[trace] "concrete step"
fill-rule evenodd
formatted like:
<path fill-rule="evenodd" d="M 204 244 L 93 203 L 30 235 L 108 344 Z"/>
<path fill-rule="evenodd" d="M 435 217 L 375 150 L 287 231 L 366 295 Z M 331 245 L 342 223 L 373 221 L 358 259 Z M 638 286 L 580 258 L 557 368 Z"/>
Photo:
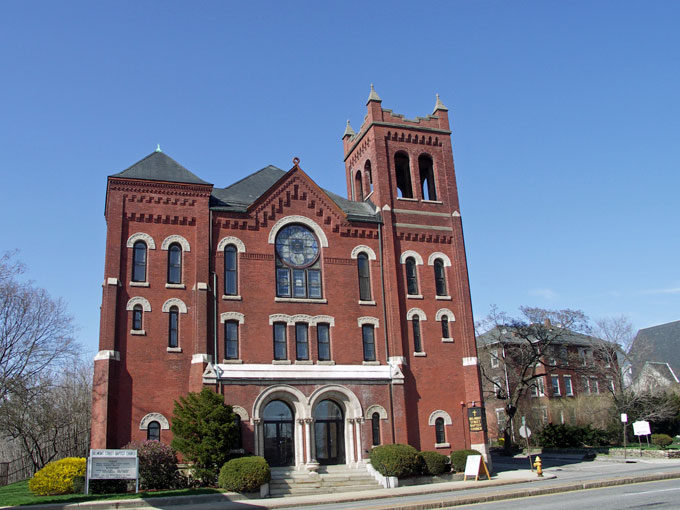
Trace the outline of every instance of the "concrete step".
<path fill-rule="evenodd" d="M 369 484 L 371 485 L 357 485 L 337 487 L 307 488 L 302 488 L 294 487 L 287 489 L 275 489 L 270 486 L 270 497 L 276 497 L 295 496 L 325 493 L 338 493 L 374 490 L 377 488 L 381 488 L 380 485 Z"/>
<path fill-rule="evenodd" d="M 372 490 L 380 487 L 376 480 L 365 469 L 357 468 L 350 468 L 346 466 L 321 466 L 317 475 L 310 475 L 307 471 L 288 468 L 273 468 L 270 484 L 270 496 L 275 497 L 312 494 Z"/>

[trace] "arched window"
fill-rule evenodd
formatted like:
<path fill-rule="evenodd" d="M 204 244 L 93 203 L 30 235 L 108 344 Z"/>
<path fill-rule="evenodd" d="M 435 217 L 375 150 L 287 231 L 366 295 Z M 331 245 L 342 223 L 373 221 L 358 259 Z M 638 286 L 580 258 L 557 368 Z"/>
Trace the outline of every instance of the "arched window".
<path fill-rule="evenodd" d="M 436 259 L 434 262 L 434 272 L 436 292 L 436 296 L 447 296 L 446 282 L 445 275 L 445 271 L 444 262 L 440 259 Z"/>
<path fill-rule="evenodd" d="M 418 353 L 422 352 L 422 346 L 420 324 L 420 319 L 418 315 L 414 315 L 412 319 L 412 326 L 414 342 L 414 352 Z"/>
<path fill-rule="evenodd" d="M 355 175 L 355 196 L 357 201 L 364 201 L 363 186 L 361 171 L 357 171 Z"/>
<path fill-rule="evenodd" d="M 225 295 L 238 295 L 237 274 L 237 247 L 231 244 L 225 247 L 224 252 L 224 291 Z"/>
<path fill-rule="evenodd" d="M 331 360 L 330 346 L 329 329 L 330 329 L 329 324 L 325 323 L 318 323 L 316 327 L 317 329 L 317 340 L 318 360 L 323 361 L 327 361 Z"/>
<path fill-rule="evenodd" d="M 241 420 L 241 416 L 235 413 L 234 417 L 234 421 L 236 428 L 236 437 L 233 445 L 233 449 L 243 449 L 242 442 L 242 433 Z"/>
<path fill-rule="evenodd" d="M 370 276 L 369 259 L 367 253 L 362 252 L 357 255 L 358 274 L 360 295 L 360 301 L 371 301 L 371 293 Z"/>
<path fill-rule="evenodd" d="M 238 321 L 234 320 L 225 321 L 225 355 L 226 359 L 239 359 L 238 332 Z"/>
<path fill-rule="evenodd" d="M 138 241 L 134 243 L 133 249 L 132 280 L 134 282 L 146 282 L 146 269 L 147 247 L 146 243 L 142 241 Z"/>
<path fill-rule="evenodd" d="M 380 416 L 378 412 L 373 413 L 371 418 L 372 432 L 372 445 L 377 446 L 381 444 L 380 429 Z"/>
<path fill-rule="evenodd" d="M 181 284 L 182 262 L 182 249 L 179 243 L 174 243 L 170 245 L 168 252 L 167 282 L 167 283 L 174 284 Z"/>
<path fill-rule="evenodd" d="M 362 335 L 363 347 L 364 361 L 375 361 L 376 359 L 375 345 L 374 334 L 374 326 L 371 324 L 362 324 Z"/>
<path fill-rule="evenodd" d="M 433 168 L 433 162 L 430 156 L 424 154 L 419 156 L 418 160 L 421 188 L 422 198 L 426 200 L 437 200 L 437 199 Z"/>
<path fill-rule="evenodd" d="M 132 325 L 132 329 L 136 331 L 141 331 L 143 328 L 142 320 L 143 308 L 141 304 L 136 304 L 133 308 Z"/>
<path fill-rule="evenodd" d="M 364 174 L 366 177 L 369 187 L 369 195 L 373 190 L 373 186 L 372 175 L 371 164 L 370 160 L 367 160 L 364 166 Z"/>
<path fill-rule="evenodd" d="M 435 424 L 436 444 L 442 444 L 446 443 L 445 432 L 445 425 L 444 420 L 441 416 L 435 419 Z"/>
<path fill-rule="evenodd" d="M 445 339 L 451 338 L 450 335 L 449 325 L 449 321 L 448 316 L 443 316 L 441 319 L 442 338 Z"/>
<path fill-rule="evenodd" d="M 147 440 L 151 440 L 160 441 L 160 436 L 161 426 L 158 421 L 152 421 L 148 424 L 147 431 Z"/>
<path fill-rule="evenodd" d="M 322 298 L 320 250 L 319 243 L 315 234 L 305 226 L 293 224 L 284 227 L 277 233 L 275 242 L 276 258 L 276 292 L 279 297 L 307 298 L 318 299 Z"/>
<path fill-rule="evenodd" d="M 405 198 L 413 198 L 409 158 L 407 154 L 403 152 L 397 152 L 395 155 L 394 160 L 398 192 L 398 196 Z"/>
<path fill-rule="evenodd" d="M 295 323 L 296 339 L 296 360 L 308 360 L 309 358 L 308 328 L 308 325 L 305 323 Z"/>
<path fill-rule="evenodd" d="M 407 293 L 410 295 L 418 295 L 418 287 L 416 267 L 416 260 L 412 257 L 408 257 L 405 262 L 406 267 L 407 287 Z"/>
<path fill-rule="evenodd" d="M 177 306 L 171 306 L 169 310 L 169 328 L 168 343 L 168 347 L 173 348 L 178 348 L 178 332 L 179 310 Z"/>

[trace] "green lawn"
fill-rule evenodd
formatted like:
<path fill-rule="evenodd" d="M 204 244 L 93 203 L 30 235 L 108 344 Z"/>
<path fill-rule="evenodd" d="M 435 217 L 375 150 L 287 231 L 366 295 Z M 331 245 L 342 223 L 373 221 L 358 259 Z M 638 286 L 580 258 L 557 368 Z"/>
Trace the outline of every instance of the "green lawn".
<path fill-rule="evenodd" d="M 0 488 L 0 506 L 11 506 L 56 503 L 75 503 L 87 501 L 102 500 L 142 498 L 147 498 L 171 496 L 184 496 L 202 494 L 210 494 L 224 492 L 223 490 L 207 488 L 158 491 L 120 494 L 112 494 L 90 495 L 77 494 L 49 496 L 36 496 L 28 489 L 28 480 L 17 482 Z"/>

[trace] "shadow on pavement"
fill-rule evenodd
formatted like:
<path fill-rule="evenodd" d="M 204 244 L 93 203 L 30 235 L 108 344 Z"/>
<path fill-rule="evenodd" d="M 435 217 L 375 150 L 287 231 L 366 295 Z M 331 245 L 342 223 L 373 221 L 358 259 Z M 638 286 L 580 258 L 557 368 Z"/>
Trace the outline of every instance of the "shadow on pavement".
<path fill-rule="evenodd" d="M 542 453 L 534 454 L 532 452 L 531 459 L 532 464 L 535 460 L 536 456 L 540 457 L 542 461 L 542 466 L 544 470 L 548 468 L 559 467 L 593 461 L 595 457 L 582 454 L 560 454 L 552 453 L 540 454 Z M 520 470 L 530 469 L 530 462 L 528 456 L 524 455 L 507 456 L 500 453 L 492 452 L 491 456 L 493 464 L 493 468 L 496 473 Z"/>

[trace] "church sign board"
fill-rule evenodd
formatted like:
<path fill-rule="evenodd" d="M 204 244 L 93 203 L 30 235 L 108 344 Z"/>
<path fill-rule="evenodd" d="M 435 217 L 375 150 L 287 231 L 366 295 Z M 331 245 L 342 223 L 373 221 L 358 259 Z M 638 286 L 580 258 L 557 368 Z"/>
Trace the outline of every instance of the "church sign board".
<path fill-rule="evenodd" d="M 482 432 L 485 428 L 484 409 L 481 407 L 469 407 L 468 410 L 468 416 L 469 430 L 472 432 Z"/>
<path fill-rule="evenodd" d="M 86 495 L 89 491 L 89 481 L 96 479 L 114 479 L 121 480 L 134 479 L 136 482 L 136 492 L 138 492 L 139 485 L 138 470 L 138 459 L 137 450 L 117 449 L 91 449 L 87 464 L 86 479 Z"/>

